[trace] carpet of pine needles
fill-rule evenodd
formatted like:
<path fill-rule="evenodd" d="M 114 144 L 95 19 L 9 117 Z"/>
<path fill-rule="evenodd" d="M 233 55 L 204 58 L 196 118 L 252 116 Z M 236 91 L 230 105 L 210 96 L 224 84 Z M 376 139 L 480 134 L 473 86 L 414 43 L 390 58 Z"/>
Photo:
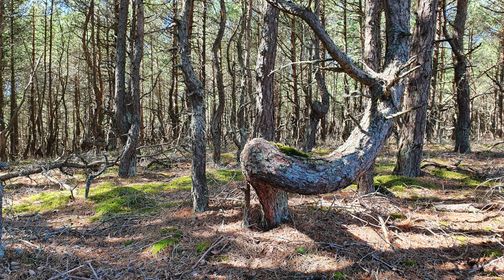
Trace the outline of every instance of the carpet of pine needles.
<path fill-rule="evenodd" d="M 489 186 L 466 186 L 463 181 L 436 177 L 428 173 L 421 179 L 437 187 L 404 186 L 404 192 L 358 196 L 353 188 L 335 193 L 317 196 L 290 195 L 289 203 L 293 221 L 270 231 L 263 231 L 258 224 L 259 210 L 257 198 L 252 200 L 252 224 L 248 229 L 242 226 L 243 182 L 231 182 L 210 187 L 210 211 L 196 214 L 191 211 L 190 190 L 173 191 L 159 194 L 159 199 L 185 201 L 175 206 L 163 208 L 155 213 L 135 213 L 96 220 L 89 219 L 96 213 L 91 202 L 79 197 L 61 208 L 45 212 L 18 215 L 6 213 L 5 218 L 4 242 L 7 247 L 7 255 L 0 263 L 0 278 L 11 279 L 469 279 L 503 279 L 504 275 L 504 200 L 503 183 L 498 178 L 504 176 L 504 153 L 502 149 L 487 150 L 482 146 L 479 151 L 468 155 L 460 155 L 448 152 L 449 146 L 431 146 L 426 150 L 427 159 L 454 162 L 459 161 L 485 174 L 485 178 L 497 178 Z M 123 185 L 149 181 L 168 182 L 176 177 L 189 174 L 189 165 L 182 163 L 170 170 L 142 171 L 137 178 L 125 180 L 116 178 L 113 174 L 104 175 L 93 184 L 110 181 Z M 43 178 L 36 180 L 23 178 L 6 185 L 6 207 L 29 195 L 58 188 L 42 184 Z M 174 242 L 155 255 L 151 249 L 154 244 L 177 231 Z M 393 164 L 393 147 L 380 156 L 379 162 Z M 439 206 L 450 205 L 455 207 L 440 210 Z M 160 176 L 168 172 L 171 176 Z"/>

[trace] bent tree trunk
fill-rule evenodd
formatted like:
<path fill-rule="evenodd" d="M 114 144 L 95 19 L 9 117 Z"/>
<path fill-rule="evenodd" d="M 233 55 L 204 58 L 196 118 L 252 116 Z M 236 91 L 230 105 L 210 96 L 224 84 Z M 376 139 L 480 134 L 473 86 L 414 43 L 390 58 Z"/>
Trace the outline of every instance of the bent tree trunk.
<path fill-rule="evenodd" d="M 409 54 L 409 0 L 389 1 L 385 4 L 387 27 L 387 53 L 385 69 L 382 73 L 360 68 L 344 53 L 337 47 L 322 26 L 317 16 L 307 9 L 299 6 L 290 1 L 276 0 L 267 0 L 272 4 L 284 11 L 299 17 L 307 23 L 319 38 L 328 52 L 339 64 L 345 72 L 362 83 L 371 87 L 372 101 L 368 106 L 359 126 L 353 130 L 350 136 L 342 146 L 326 157 L 318 159 L 301 158 L 285 155 L 275 146 L 263 139 L 253 139 L 245 147 L 241 157 L 242 167 L 247 181 L 254 187 L 263 210 L 264 219 L 267 227 L 273 227 L 283 222 L 289 215 L 288 210 L 276 205 L 274 192 L 278 190 L 302 194 L 320 194 L 336 191 L 348 186 L 369 169 L 389 136 L 393 125 L 393 116 L 397 113 L 404 88 L 398 79 Z"/>

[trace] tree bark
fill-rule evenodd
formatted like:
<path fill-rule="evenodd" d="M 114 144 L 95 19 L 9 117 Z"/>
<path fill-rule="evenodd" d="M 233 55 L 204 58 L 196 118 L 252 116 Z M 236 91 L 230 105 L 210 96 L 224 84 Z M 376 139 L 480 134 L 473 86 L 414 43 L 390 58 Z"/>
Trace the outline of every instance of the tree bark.
<path fill-rule="evenodd" d="M 126 96 L 126 37 L 128 14 L 128 10 L 129 0 L 120 0 L 119 5 L 117 28 L 116 51 L 115 88 L 115 123 L 117 131 L 117 135 L 123 145 L 125 144 L 127 140 L 128 126 Z"/>
<path fill-rule="evenodd" d="M 226 9 L 224 0 L 220 0 L 220 20 L 218 32 L 212 47 L 213 59 L 213 64 L 218 95 L 218 105 L 212 117 L 211 126 L 211 131 L 213 147 L 213 160 L 215 164 L 220 164 L 221 158 L 222 125 L 222 118 L 224 113 L 225 103 L 225 94 L 221 57 L 220 50 L 221 52 L 221 44 L 226 25 Z"/>
<path fill-rule="evenodd" d="M 457 113 L 457 117 L 455 131 L 455 152 L 466 153 L 471 151 L 470 143 L 471 121 L 470 102 L 471 104 L 470 93 L 469 80 L 467 69 L 467 59 L 464 48 L 464 38 L 465 26 L 467 18 L 468 0 L 457 0 L 457 10 L 454 23 L 453 22 L 454 32 L 453 36 L 449 36 L 446 26 L 446 11 L 445 14 L 445 21 L 444 32 L 452 49 L 454 56 L 455 63 L 454 68 L 454 85 L 456 89 Z"/>
<path fill-rule="evenodd" d="M 419 0 L 416 13 L 417 19 L 412 41 L 411 56 L 417 58 L 416 62 L 420 67 L 409 78 L 404 103 L 405 110 L 414 110 L 403 116 L 401 124 L 399 148 L 394 173 L 402 176 L 415 177 L 421 175 L 420 165 L 422 160 L 422 154 L 424 142 L 427 118 L 427 107 L 429 98 L 430 82 L 432 75 L 432 58 L 436 28 L 436 15 L 438 0 Z"/>
<path fill-rule="evenodd" d="M 273 227 L 283 222 L 288 217 L 288 211 L 283 206 L 275 203 L 275 193 L 279 190 L 303 194 L 319 194 L 335 191 L 348 186 L 369 169 L 388 137 L 394 122 L 393 117 L 397 112 L 404 90 L 404 86 L 397 78 L 399 71 L 408 60 L 409 50 L 409 14 L 410 0 L 389 1 L 385 4 L 387 28 L 387 56 L 385 70 L 379 75 L 368 70 L 362 69 L 337 47 L 322 27 L 316 15 L 307 9 L 299 6 L 290 1 L 276 0 L 269 0 L 270 3 L 286 12 L 297 16 L 304 20 L 317 35 L 333 58 L 337 61 L 345 72 L 361 82 L 371 86 L 373 97 L 359 126 L 353 130 L 347 141 L 339 148 L 328 156 L 321 159 L 299 158 L 285 155 L 275 146 L 263 139 L 254 139 L 249 142 L 242 153 L 242 169 L 248 182 L 254 187 L 259 197 L 267 227 Z"/>
<path fill-rule="evenodd" d="M 183 13 L 181 19 L 177 21 L 178 27 L 178 32 L 179 50 L 181 62 L 181 67 L 184 77 L 184 81 L 186 88 L 186 95 L 192 112 L 191 121 L 192 155 L 192 170 L 191 170 L 193 206 L 194 211 L 201 212 L 208 209 L 208 190 L 206 180 L 206 175 L 205 170 L 206 166 L 205 119 L 204 89 L 202 84 L 195 72 L 190 59 L 189 34 L 188 30 L 190 19 L 190 15 L 192 15 L 193 0 L 184 0 L 182 6 Z"/>
<path fill-rule="evenodd" d="M 330 95 L 326 85 L 325 77 L 324 76 L 319 68 L 316 68 L 315 73 L 315 79 L 317 83 L 319 93 L 321 97 L 320 101 L 316 100 L 311 102 L 310 107 L 310 112 L 307 136 L 306 139 L 304 150 L 309 152 L 315 147 L 316 143 L 316 136 L 319 124 L 329 111 L 329 101 Z M 313 44 L 314 50 L 314 59 L 316 60 L 325 59 L 321 56 L 320 47 L 320 43 L 316 36 L 314 36 Z M 314 4 L 315 6 L 315 15 L 320 19 L 320 0 L 315 0 Z"/>
<path fill-rule="evenodd" d="M 10 115 L 13 116 L 10 120 L 11 124 L 10 137 L 10 159 L 17 159 L 19 140 L 19 121 L 18 117 L 16 113 L 17 109 L 16 78 L 15 73 L 16 73 L 15 64 L 15 50 L 14 35 L 15 37 L 14 28 L 14 9 L 14 2 L 15 1 L 11 0 L 10 5 L 10 47 L 11 51 L 10 62 Z"/>
<path fill-rule="evenodd" d="M 135 0 L 134 5 L 135 5 L 136 17 L 134 29 L 134 34 L 133 53 L 131 67 L 131 104 L 128 113 L 131 120 L 129 126 L 126 143 L 123 148 L 119 164 L 119 177 L 132 177 L 136 175 L 137 152 L 136 150 L 140 137 L 141 123 L 140 100 L 141 82 L 140 78 L 141 64 L 143 56 L 144 30 L 144 13 L 143 0 Z"/>
<path fill-rule="evenodd" d="M 265 3 L 265 8 L 263 20 L 264 23 L 261 32 L 261 39 L 258 52 L 256 70 L 257 91 L 256 100 L 257 115 L 254 130 L 259 137 L 271 141 L 275 139 L 275 130 L 276 126 L 275 122 L 274 91 L 274 72 L 277 47 L 278 25 L 279 9 L 269 3 Z M 263 214 L 263 225 L 267 226 L 270 222 L 267 219 L 274 219 L 282 222 L 290 219 L 288 211 L 288 198 L 287 193 L 279 189 L 269 189 L 267 186 L 258 184 L 255 188 L 256 192 L 262 201 L 267 204 L 262 204 Z M 243 148 L 241 159 L 242 162 L 246 147 Z M 270 209 L 277 210 L 271 213 Z"/>
<path fill-rule="evenodd" d="M 364 4 L 364 22 L 363 27 L 364 31 L 363 38 L 363 60 L 372 70 L 379 71 L 382 52 L 381 53 L 382 46 L 380 38 L 381 32 L 381 24 L 380 26 L 381 13 L 383 9 L 381 0 L 367 0 Z M 375 191 L 374 182 L 374 161 L 369 170 L 365 172 L 357 179 L 358 191 L 359 194 L 367 194 Z M 366 92 L 371 95 L 369 88 L 366 88 Z"/>

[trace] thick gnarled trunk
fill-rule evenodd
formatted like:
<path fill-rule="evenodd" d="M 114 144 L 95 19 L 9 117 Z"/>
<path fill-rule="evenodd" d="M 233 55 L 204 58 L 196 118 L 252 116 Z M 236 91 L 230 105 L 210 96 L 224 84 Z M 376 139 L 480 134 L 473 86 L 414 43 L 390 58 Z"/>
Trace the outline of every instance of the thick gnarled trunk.
<path fill-rule="evenodd" d="M 302 194 L 319 194 L 331 192 L 347 187 L 369 169 L 389 136 L 394 121 L 393 116 L 397 113 L 404 88 L 402 84 L 397 78 L 403 65 L 407 62 L 409 51 L 409 12 L 410 0 L 388 1 L 385 6 L 387 18 L 387 53 L 385 69 L 382 73 L 378 73 L 360 68 L 343 52 L 337 47 L 322 26 L 316 14 L 289 1 L 278 0 L 269 2 L 284 11 L 299 17 L 309 25 L 324 45 L 328 52 L 340 65 L 342 69 L 352 77 L 371 87 L 372 99 L 358 127 L 353 130 L 350 136 L 342 146 L 328 156 L 320 159 L 301 158 L 285 155 L 274 145 L 263 139 L 254 139 L 249 142 L 242 153 L 242 166 L 246 179 L 255 189 L 259 197 L 267 227 L 274 227 L 289 218 L 288 211 L 281 205 L 277 205 L 274 200 L 276 196 L 272 196 L 264 189 L 273 189 Z"/>

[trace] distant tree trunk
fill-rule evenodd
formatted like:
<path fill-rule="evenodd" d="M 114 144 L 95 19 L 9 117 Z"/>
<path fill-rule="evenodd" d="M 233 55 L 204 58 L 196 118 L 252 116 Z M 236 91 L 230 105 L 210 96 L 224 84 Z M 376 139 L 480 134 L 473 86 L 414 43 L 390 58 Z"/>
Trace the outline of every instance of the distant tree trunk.
<path fill-rule="evenodd" d="M 140 136 L 141 116 L 140 108 L 141 82 L 140 77 L 141 67 L 141 63 L 143 56 L 144 32 L 144 15 L 143 0 L 135 0 L 134 4 L 135 16 L 134 37 L 132 61 L 131 62 L 131 104 L 128 108 L 128 114 L 131 119 L 128 131 L 126 144 L 124 145 L 119 164 L 119 177 L 131 177 L 136 175 L 136 165 L 137 159 L 136 155 L 137 151 L 136 150 Z"/>
<path fill-rule="evenodd" d="M 364 30 L 363 38 L 364 40 L 363 47 L 363 59 L 367 66 L 376 71 L 380 71 L 380 63 L 382 54 L 381 49 L 382 49 L 381 42 L 381 27 L 380 23 L 381 19 L 381 13 L 383 9 L 381 0 L 368 0 L 364 2 L 364 22 L 363 26 Z M 365 172 L 357 179 L 358 191 L 359 194 L 365 194 L 375 192 L 374 183 L 374 161 L 369 170 Z M 370 96 L 370 89 L 367 87 L 366 91 Z"/>
<path fill-rule="evenodd" d="M 0 73 L 4 73 L 3 72 L 5 68 L 4 61 L 4 38 L 3 34 L 4 28 L 4 12 L 5 8 L 4 1 L 0 0 Z M 0 131 L 4 131 L 5 127 L 4 100 L 4 82 L 3 75 L 0 75 Z M 0 134 L 0 161 L 7 161 L 7 154 L 6 150 L 7 146 L 7 140 L 4 133 Z"/>
<path fill-rule="evenodd" d="M 115 88 L 115 122 L 117 131 L 117 135 L 121 141 L 122 145 L 126 144 L 129 125 L 127 117 L 126 69 L 126 36 L 128 16 L 128 10 L 129 0 L 120 0 L 119 5 L 117 28 L 116 51 Z"/>
<path fill-rule="evenodd" d="M 30 111 L 29 122 L 29 140 L 27 144 L 27 154 L 34 156 L 35 154 L 37 142 L 38 141 L 36 127 L 36 113 L 37 109 L 36 104 L 36 84 L 37 83 L 33 82 L 30 88 L 29 111 Z M 36 8 L 32 7 L 32 27 L 31 50 L 31 64 L 33 69 L 36 63 L 35 59 L 35 51 L 36 53 L 35 46 L 36 31 L 35 18 L 35 9 Z M 0 87 L 2 87 L 1 82 Z"/>
<path fill-rule="evenodd" d="M 432 57 L 436 28 L 436 15 L 438 0 L 419 0 L 416 13 L 417 16 L 415 29 L 413 35 L 411 52 L 410 57 L 416 57 L 416 63 L 421 67 L 414 72 L 409 78 L 404 103 L 404 110 L 414 110 L 403 116 L 402 125 L 400 132 L 400 141 L 394 173 L 400 175 L 411 177 L 415 177 L 421 175 L 420 165 L 422 160 L 422 154 L 425 135 L 427 116 L 427 107 L 429 98 L 430 82 L 432 75 Z"/>
<path fill-rule="evenodd" d="M 455 152 L 466 153 L 471 151 L 470 143 L 471 121 L 471 112 L 470 105 L 471 101 L 470 97 L 469 76 L 467 69 L 467 59 L 464 47 L 464 35 L 467 16 L 468 4 L 468 0 L 457 0 L 457 10 L 454 23 L 453 24 L 454 32 L 453 37 L 449 36 L 446 26 L 446 14 L 445 17 L 445 21 L 444 32 L 452 49 L 454 56 L 455 63 L 454 70 L 454 83 L 456 90 L 457 112 L 457 117 L 455 131 Z"/>
<path fill-rule="evenodd" d="M 275 139 L 275 119 L 274 96 L 274 73 L 272 73 L 275 67 L 277 44 L 279 9 L 268 3 L 265 3 L 263 21 L 264 23 L 261 32 L 261 39 L 258 51 L 256 70 L 257 91 L 256 102 L 257 110 L 256 121 L 254 130 L 257 132 L 258 136 L 266 140 L 271 141 Z M 257 195 L 262 198 L 267 198 L 270 205 L 275 205 L 276 213 L 263 213 L 266 219 L 262 223 L 268 224 L 267 217 L 275 216 L 273 220 L 280 221 L 285 221 L 289 219 L 288 204 L 288 198 L 287 193 L 279 189 L 270 188 L 260 191 L 256 190 Z M 267 212 L 268 205 L 263 205 L 263 210 Z M 241 158 L 243 162 L 243 152 Z"/>
<path fill-rule="evenodd" d="M 292 69 L 291 78 L 292 76 L 292 86 L 293 114 L 291 118 L 292 132 L 291 136 L 294 142 L 295 147 L 296 146 L 299 138 L 300 111 L 300 103 L 298 81 L 298 65 L 293 62 L 297 62 L 296 28 L 296 17 L 292 16 L 290 30 L 291 28 L 290 39 L 290 61 L 293 63 L 291 67 Z"/>
<path fill-rule="evenodd" d="M 324 119 L 326 115 L 329 110 L 329 100 L 330 96 L 326 85 L 325 78 L 321 71 L 318 67 L 315 71 L 315 79 L 317 82 L 318 87 L 318 91 L 321 96 L 321 101 L 316 100 L 311 102 L 310 107 L 310 114 L 309 118 L 308 131 L 305 144 L 304 151 L 311 151 L 315 147 L 316 143 L 316 137 L 318 126 L 322 119 Z M 323 59 L 320 53 L 320 43 L 316 36 L 314 36 L 313 44 L 314 48 L 314 59 L 317 60 Z M 320 0 L 315 0 L 315 12 L 316 16 L 320 18 Z"/>
<path fill-rule="evenodd" d="M 303 194 L 318 194 L 331 192 L 348 186 L 369 169 L 389 136 L 394 123 L 393 116 L 398 110 L 404 89 L 403 84 L 396 78 L 402 66 L 407 62 L 409 54 L 409 42 L 410 0 L 389 1 L 385 4 L 387 28 L 387 49 L 385 63 L 385 69 L 379 77 L 368 71 L 360 68 L 343 52 L 337 47 L 327 33 L 321 26 L 317 16 L 307 9 L 299 6 L 290 1 L 280 0 L 267 0 L 272 4 L 286 12 L 297 16 L 304 20 L 316 34 L 332 57 L 348 75 L 371 88 L 372 99 L 359 126 L 355 128 L 346 142 L 338 149 L 322 161 L 315 159 L 303 159 L 285 155 L 273 145 L 262 139 L 255 139 L 249 142 L 242 153 L 242 169 L 248 182 L 253 186 L 257 194 L 263 210 L 263 216 L 267 227 L 275 227 L 289 217 L 289 212 L 285 204 L 277 204 L 276 192 L 280 190 Z"/>
<path fill-rule="evenodd" d="M 225 103 L 225 93 L 221 57 L 221 44 L 226 25 L 226 9 L 224 0 L 220 0 L 220 20 L 218 32 L 212 47 L 213 59 L 213 65 L 218 95 L 218 105 L 212 117 L 211 124 L 211 131 L 213 147 L 213 160 L 215 164 L 220 164 L 221 158 L 222 124 L 222 118 L 224 113 Z"/>
<path fill-rule="evenodd" d="M 10 48 L 11 50 L 10 63 L 10 115 L 12 116 L 10 120 L 11 124 L 10 139 L 10 155 L 11 159 L 16 159 L 18 154 L 19 136 L 19 122 L 18 117 L 15 113 L 17 109 L 16 77 L 15 75 L 16 71 L 15 66 L 15 47 L 14 38 L 15 34 L 14 29 L 14 5 L 15 5 L 13 0 L 11 0 L 10 5 Z"/>
<path fill-rule="evenodd" d="M 192 20 L 190 18 L 192 14 L 193 0 L 184 0 L 182 6 L 183 13 L 181 19 L 177 21 L 178 27 L 178 32 L 179 50 L 181 62 L 181 68 L 184 75 L 184 82 L 186 86 L 186 94 L 192 112 L 191 119 L 192 158 L 192 173 L 191 171 L 192 185 L 193 209 L 197 212 L 207 211 L 208 207 L 208 190 L 206 180 L 206 154 L 205 131 L 205 102 L 204 89 L 193 68 L 190 58 L 189 33 L 189 24 Z"/>

